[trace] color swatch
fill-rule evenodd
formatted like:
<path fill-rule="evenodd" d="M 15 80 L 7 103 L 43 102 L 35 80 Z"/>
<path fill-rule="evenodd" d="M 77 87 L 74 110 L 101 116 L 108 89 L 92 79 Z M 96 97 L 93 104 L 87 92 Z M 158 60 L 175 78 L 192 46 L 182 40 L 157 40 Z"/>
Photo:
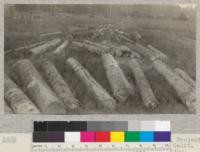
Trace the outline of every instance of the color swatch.
<path fill-rule="evenodd" d="M 125 134 L 125 142 L 140 142 L 140 132 L 138 131 L 126 131 Z"/>
<path fill-rule="evenodd" d="M 126 141 L 124 140 L 125 138 L 124 136 L 124 132 L 110 132 L 110 142 L 122 142 Z"/>
<path fill-rule="evenodd" d="M 110 142 L 110 132 L 96 132 L 96 140 L 94 141 L 99 142 Z"/>
<path fill-rule="evenodd" d="M 49 121 L 45 122 L 34 122 L 33 142 L 170 142 L 171 140 L 170 121 L 143 121 L 138 124 L 134 122 L 116 121 L 70 121 L 72 122 L 64 121 Z M 136 128 L 136 130 L 131 130 L 131 128 Z M 140 126 L 140 129 L 137 128 Z M 136 127 L 134 127 L 134 123 L 135 125 Z"/>

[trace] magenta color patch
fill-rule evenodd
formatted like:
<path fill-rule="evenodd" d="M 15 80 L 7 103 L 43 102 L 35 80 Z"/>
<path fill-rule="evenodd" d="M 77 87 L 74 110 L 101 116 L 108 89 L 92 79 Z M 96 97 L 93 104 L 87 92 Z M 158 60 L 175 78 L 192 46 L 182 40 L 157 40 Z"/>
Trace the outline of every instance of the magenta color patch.
<path fill-rule="evenodd" d="M 95 142 L 95 132 L 81 132 L 81 142 Z"/>

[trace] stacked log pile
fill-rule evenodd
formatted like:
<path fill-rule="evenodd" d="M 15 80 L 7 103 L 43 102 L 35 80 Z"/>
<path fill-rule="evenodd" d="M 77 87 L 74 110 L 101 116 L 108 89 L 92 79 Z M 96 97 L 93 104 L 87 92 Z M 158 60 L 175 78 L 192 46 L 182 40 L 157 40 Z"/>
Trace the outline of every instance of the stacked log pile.
<path fill-rule="evenodd" d="M 124 104 L 128 101 L 129 97 L 135 97 L 136 89 L 137 89 L 142 99 L 144 106 L 149 109 L 154 109 L 159 106 L 159 101 L 155 96 L 153 90 L 153 86 L 150 85 L 147 74 L 145 75 L 143 66 L 146 65 L 144 58 L 148 58 L 151 63 L 158 73 L 164 77 L 167 83 L 171 85 L 182 102 L 190 111 L 195 112 L 195 81 L 184 71 L 178 68 L 172 69 L 167 65 L 166 61 L 169 60 L 168 56 L 161 51 L 151 45 L 146 46 L 140 43 L 141 35 L 135 31 L 133 40 L 130 35 L 123 31 L 109 24 L 110 25 L 104 25 L 97 29 L 90 29 L 90 36 L 92 31 L 92 36 L 82 40 L 74 38 L 70 35 L 67 39 L 62 40 L 59 38 L 55 38 L 49 41 L 31 45 L 23 48 L 28 50 L 33 58 L 43 54 L 48 53 L 61 57 L 63 54 L 62 52 L 70 51 L 71 46 L 80 52 L 80 54 L 86 51 L 96 54 L 97 58 L 101 59 L 106 78 L 108 81 L 111 89 L 112 95 L 109 94 L 107 90 L 102 87 L 88 71 L 84 66 L 80 64 L 77 60 L 65 53 L 64 57 L 66 62 L 67 68 L 70 67 L 84 85 L 86 89 L 100 107 L 114 111 L 116 108 L 118 103 Z M 23 59 L 16 62 L 13 68 L 20 80 L 21 84 L 19 86 L 6 75 L 4 85 L 5 111 L 8 113 L 39 113 L 41 112 L 47 114 L 64 114 L 67 112 L 74 112 L 81 109 L 81 99 L 76 98 L 72 90 L 72 88 L 66 81 L 59 72 L 51 59 L 43 58 L 40 62 L 40 73 L 29 59 Z M 119 58 L 127 62 L 127 66 L 133 75 L 132 79 L 135 83 L 130 83 L 127 78 L 125 73 L 118 63 Z M 63 34 L 59 32 L 60 33 L 51 33 L 40 35 L 43 37 Z M 76 36 L 86 32 L 88 30 L 83 30 L 76 33 Z M 75 92 L 82 91 L 80 90 L 75 90 Z M 21 91 L 20 87 L 21 85 L 23 89 Z M 72 80 L 76 78 L 71 77 Z"/>
<path fill-rule="evenodd" d="M 110 24 L 106 25 L 104 25 L 98 29 L 97 30 L 94 34 L 92 38 L 94 40 L 103 40 L 107 39 L 111 41 L 116 41 L 117 43 L 126 42 L 131 43 L 135 43 L 135 41 L 131 40 L 128 36 L 128 34 Z M 139 33 L 137 36 L 138 38 Z"/>

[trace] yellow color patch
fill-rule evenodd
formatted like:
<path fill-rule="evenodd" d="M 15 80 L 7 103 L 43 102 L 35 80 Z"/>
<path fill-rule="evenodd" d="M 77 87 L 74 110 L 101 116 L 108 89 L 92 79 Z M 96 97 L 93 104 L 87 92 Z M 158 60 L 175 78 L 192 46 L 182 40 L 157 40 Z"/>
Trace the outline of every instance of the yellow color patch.
<path fill-rule="evenodd" d="M 110 138 L 111 142 L 124 142 L 124 132 L 111 132 L 110 134 Z"/>

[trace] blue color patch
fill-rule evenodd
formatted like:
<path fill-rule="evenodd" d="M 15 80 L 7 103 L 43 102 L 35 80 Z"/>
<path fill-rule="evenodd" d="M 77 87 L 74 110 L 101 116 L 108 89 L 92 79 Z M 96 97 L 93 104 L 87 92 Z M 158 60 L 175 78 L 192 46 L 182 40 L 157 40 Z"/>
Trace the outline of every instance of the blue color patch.
<path fill-rule="evenodd" d="M 154 132 L 146 131 L 148 132 L 140 132 L 140 142 L 154 142 Z"/>

